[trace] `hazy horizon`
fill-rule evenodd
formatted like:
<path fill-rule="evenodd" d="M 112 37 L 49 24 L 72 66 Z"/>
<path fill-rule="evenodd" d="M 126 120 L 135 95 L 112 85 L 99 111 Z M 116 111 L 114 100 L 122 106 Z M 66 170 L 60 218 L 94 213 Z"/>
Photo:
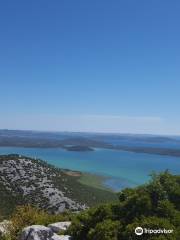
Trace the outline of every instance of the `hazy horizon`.
<path fill-rule="evenodd" d="M 157 117 L 137 117 L 117 116 L 95 115 L 74 115 L 70 116 L 46 115 L 40 115 L 36 114 L 36 116 L 27 114 L 25 115 L 20 115 L 14 114 L 14 116 L 2 116 L 0 119 L 0 129 L 11 129 L 28 130 L 26 129 L 41 131 L 53 131 L 84 132 L 89 132 L 112 133 L 119 133 L 142 134 L 167 135 L 180 135 L 179 126 L 179 122 L 169 122 L 165 119 Z"/>
<path fill-rule="evenodd" d="M 139 133 L 121 132 L 101 132 L 95 131 L 97 132 L 90 131 L 92 132 L 84 131 L 70 131 L 66 130 L 62 131 L 54 130 L 48 130 L 44 129 L 40 130 L 36 129 L 15 129 L 9 128 L 11 129 L 5 128 L 0 128 L 0 131 L 21 131 L 28 132 L 51 133 L 57 133 L 78 134 L 92 134 L 107 135 L 111 135 L 128 136 L 136 136 L 134 135 L 141 136 L 147 136 L 164 137 L 180 137 L 180 133 L 179 135 L 171 134 L 159 134 L 153 133 Z"/>

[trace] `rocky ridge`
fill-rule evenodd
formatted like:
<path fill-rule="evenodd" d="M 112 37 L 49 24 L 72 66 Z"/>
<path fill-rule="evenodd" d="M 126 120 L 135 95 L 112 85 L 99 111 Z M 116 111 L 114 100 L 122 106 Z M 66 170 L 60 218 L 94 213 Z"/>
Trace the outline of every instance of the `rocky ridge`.
<path fill-rule="evenodd" d="M 63 183 L 67 181 L 67 180 L 63 171 L 57 170 L 50 166 L 39 160 L 36 160 L 18 155 L 8 155 L 6 156 L 1 156 L 0 161 L 0 182 L 5 188 L 8 191 L 13 195 L 23 199 L 23 201 L 25 204 L 29 203 L 37 206 L 50 212 L 54 213 L 58 213 L 62 212 L 67 209 L 74 211 L 84 210 L 87 206 L 74 200 L 69 197 L 71 190 L 66 187 Z M 56 184 L 56 179 L 61 179 L 61 184 Z"/>

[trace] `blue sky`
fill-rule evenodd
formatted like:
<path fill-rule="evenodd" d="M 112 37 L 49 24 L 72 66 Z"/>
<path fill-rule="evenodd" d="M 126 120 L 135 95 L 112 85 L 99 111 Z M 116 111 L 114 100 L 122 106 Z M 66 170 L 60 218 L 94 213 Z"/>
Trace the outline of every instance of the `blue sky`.
<path fill-rule="evenodd" d="M 86 131 L 145 133 L 170 134 L 180 134 L 180 113 L 179 109 L 180 99 L 180 5 L 180 1 L 154 0 L 149 1 L 139 0 L 116 0 L 112 1 L 102 0 L 93 0 L 89 1 L 79 0 L 33 0 L 29 1 L 19 0 L 2 0 L 0 4 L 0 91 L 0 128 L 20 129 Z"/>

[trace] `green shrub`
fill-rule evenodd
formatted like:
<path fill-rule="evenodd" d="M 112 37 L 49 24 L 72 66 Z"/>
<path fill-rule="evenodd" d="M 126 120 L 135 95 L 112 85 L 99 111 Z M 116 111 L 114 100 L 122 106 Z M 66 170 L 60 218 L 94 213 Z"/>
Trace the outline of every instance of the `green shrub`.
<path fill-rule="evenodd" d="M 139 239 L 143 240 L 179 240 L 180 232 L 180 213 L 179 208 L 180 198 L 179 194 L 180 190 L 180 177 L 171 175 L 167 170 L 166 172 L 159 174 L 153 174 L 152 179 L 148 184 L 132 189 L 125 189 L 118 194 L 119 198 L 119 203 L 102 205 L 84 212 L 78 215 L 73 219 L 71 227 L 67 231 L 73 238 L 73 240 L 135 240 Z M 144 234 L 139 238 L 135 233 L 135 228 L 139 226 L 149 229 L 172 229 L 174 230 L 173 234 L 161 234 L 157 235 L 151 234 Z"/>
<path fill-rule="evenodd" d="M 97 224 L 95 227 L 95 228 L 90 229 L 87 235 L 87 239 L 90 240 L 115 240 L 119 237 L 118 236 L 120 229 L 120 222 L 118 221 L 113 221 L 110 219 L 108 219 L 98 223 Z"/>
<path fill-rule="evenodd" d="M 175 230 L 175 226 L 170 223 L 169 220 L 157 217 L 146 217 L 148 218 L 143 217 L 139 220 L 135 220 L 133 223 L 128 225 L 125 229 L 124 233 L 122 234 L 123 238 L 124 239 L 133 240 L 137 240 L 137 237 L 134 232 L 136 227 L 140 227 L 148 229 L 170 229 Z M 152 234 L 143 234 L 142 236 L 141 234 L 141 239 L 145 240 L 158 239 L 159 239 L 159 237 L 163 239 L 163 238 L 167 240 L 175 240 L 176 238 L 176 234 L 168 234 L 164 235 Z"/>

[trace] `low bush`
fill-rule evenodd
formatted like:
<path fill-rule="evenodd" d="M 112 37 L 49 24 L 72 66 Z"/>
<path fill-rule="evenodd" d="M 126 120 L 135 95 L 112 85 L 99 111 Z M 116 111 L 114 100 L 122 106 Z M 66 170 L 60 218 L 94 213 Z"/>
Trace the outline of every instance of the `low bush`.
<path fill-rule="evenodd" d="M 134 240 L 138 239 L 147 240 L 179 240 L 180 238 L 180 184 L 180 176 L 173 176 L 167 171 L 160 174 L 153 174 L 152 179 L 148 184 L 132 189 L 128 188 L 123 190 L 118 194 L 120 202 L 112 204 L 108 204 L 93 208 L 81 213 L 73 220 L 71 225 L 67 232 L 69 235 L 73 236 L 73 240 Z M 174 233 L 168 234 L 144 234 L 140 237 L 135 234 L 135 228 L 139 227 L 151 229 L 172 229 Z"/>

